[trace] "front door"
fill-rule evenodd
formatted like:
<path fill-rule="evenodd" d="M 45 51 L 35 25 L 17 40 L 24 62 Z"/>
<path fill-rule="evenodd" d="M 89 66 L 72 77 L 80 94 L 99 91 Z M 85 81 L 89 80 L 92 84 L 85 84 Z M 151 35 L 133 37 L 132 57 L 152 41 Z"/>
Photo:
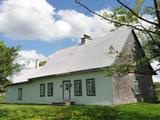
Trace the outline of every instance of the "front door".
<path fill-rule="evenodd" d="M 63 100 L 70 100 L 70 81 L 63 81 Z"/>

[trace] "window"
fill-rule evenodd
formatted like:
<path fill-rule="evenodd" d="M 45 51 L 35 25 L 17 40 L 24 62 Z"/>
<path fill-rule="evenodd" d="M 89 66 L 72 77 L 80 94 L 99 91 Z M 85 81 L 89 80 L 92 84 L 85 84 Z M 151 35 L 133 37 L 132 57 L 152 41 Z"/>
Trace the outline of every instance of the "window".
<path fill-rule="evenodd" d="M 87 95 L 90 96 L 95 96 L 96 95 L 95 84 L 95 80 L 93 79 L 87 79 L 86 82 Z"/>
<path fill-rule="evenodd" d="M 48 96 L 53 96 L 53 83 L 48 83 Z"/>
<path fill-rule="evenodd" d="M 140 94 L 139 83 L 138 84 L 138 79 L 136 77 L 136 80 L 134 82 L 134 94 L 136 95 Z"/>
<path fill-rule="evenodd" d="M 75 80 L 74 83 L 74 92 L 75 96 L 82 96 L 82 84 L 81 80 Z"/>
<path fill-rule="evenodd" d="M 40 84 L 40 97 L 44 97 L 45 95 L 45 84 Z"/>
<path fill-rule="evenodd" d="M 19 88 L 18 91 L 18 100 L 22 100 L 22 88 Z"/>

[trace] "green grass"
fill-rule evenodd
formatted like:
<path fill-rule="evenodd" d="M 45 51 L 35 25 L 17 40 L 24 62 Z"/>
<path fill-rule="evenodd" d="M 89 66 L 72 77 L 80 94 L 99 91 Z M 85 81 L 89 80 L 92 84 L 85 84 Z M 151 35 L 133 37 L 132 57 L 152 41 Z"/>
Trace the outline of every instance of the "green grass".
<path fill-rule="evenodd" d="M 128 119 L 133 120 L 160 120 L 160 104 L 156 104 L 142 103 L 140 103 L 138 104 L 121 105 L 113 107 L 115 108 L 115 109 L 120 111 L 126 113 L 127 120 L 130 120 Z"/>
<path fill-rule="evenodd" d="M 159 104 L 137 103 L 139 104 L 130 104 L 126 105 L 110 106 L 112 107 L 106 106 L 72 106 L 68 107 L 62 106 L 57 106 L 37 105 L 22 105 L 4 104 L 0 104 L 0 120 L 160 120 L 160 104 Z"/>
<path fill-rule="evenodd" d="M 0 103 L 4 103 L 4 96 L 0 96 Z"/>

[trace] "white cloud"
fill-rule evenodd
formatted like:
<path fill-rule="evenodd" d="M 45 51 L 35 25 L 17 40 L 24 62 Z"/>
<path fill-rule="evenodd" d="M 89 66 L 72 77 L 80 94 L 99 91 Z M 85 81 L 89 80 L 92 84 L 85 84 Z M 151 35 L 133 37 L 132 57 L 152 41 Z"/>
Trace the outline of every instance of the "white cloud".
<path fill-rule="evenodd" d="M 94 15 L 95 16 L 87 16 L 82 13 L 80 13 L 74 10 L 60 10 L 57 14 L 62 20 L 66 22 L 72 27 L 69 28 L 71 28 L 69 33 L 67 37 L 78 38 L 84 34 L 88 34 L 92 36 L 94 36 L 98 35 L 98 36 L 103 34 L 110 30 L 112 27 L 113 29 L 113 25 L 104 20 L 103 20 L 98 17 Z"/>
<path fill-rule="evenodd" d="M 16 62 L 22 65 L 26 68 L 35 68 L 37 64 L 38 61 L 46 60 L 47 58 L 43 55 L 36 52 L 38 51 L 35 50 L 26 51 L 28 50 L 22 50 L 24 51 L 19 51 L 19 56 L 16 60 Z"/>
<path fill-rule="evenodd" d="M 152 75 L 153 82 L 160 82 L 160 76 L 158 75 L 154 75 L 153 77 Z"/>
<path fill-rule="evenodd" d="M 40 39 L 47 40 L 52 38 L 53 30 L 52 26 L 54 26 L 54 20 L 52 19 L 52 15 L 54 15 L 54 8 L 45 1 L 47 0 L 8 0 L 3 2 L 1 6 L 0 21 L 0 31 L 11 37 L 15 39 Z"/>
<path fill-rule="evenodd" d="M 46 58 L 43 54 L 36 53 L 38 52 L 35 50 L 28 50 L 30 51 L 26 50 L 21 50 L 23 51 L 19 51 L 20 58 L 21 57 L 35 60 L 37 59 L 42 60 Z"/>
<path fill-rule="evenodd" d="M 145 14 L 141 17 L 152 22 L 154 22 L 155 19 L 154 18 L 152 15 Z M 140 21 L 143 26 L 147 28 L 151 27 L 151 24 L 142 20 L 140 20 Z"/>
<path fill-rule="evenodd" d="M 160 63 L 158 61 L 154 61 L 151 63 L 151 67 L 152 66 L 154 70 L 156 70 L 160 68 Z"/>
<path fill-rule="evenodd" d="M 5 0 L 0 6 L 0 32 L 4 33 L 9 37 L 13 38 L 14 39 L 28 39 L 32 40 L 36 39 L 48 41 L 53 41 L 58 39 L 62 39 L 67 37 L 72 39 L 76 39 L 81 37 L 85 32 L 85 34 L 94 35 L 100 35 L 105 33 L 114 25 L 112 25 L 104 20 L 100 20 L 100 18 L 96 16 L 88 16 L 78 12 L 74 10 L 61 10 L 57 12 L 55 12 L 55 8 L 52 6 L 45 0 Z M 58 18 L 60 19 L 55 19 Z"/>

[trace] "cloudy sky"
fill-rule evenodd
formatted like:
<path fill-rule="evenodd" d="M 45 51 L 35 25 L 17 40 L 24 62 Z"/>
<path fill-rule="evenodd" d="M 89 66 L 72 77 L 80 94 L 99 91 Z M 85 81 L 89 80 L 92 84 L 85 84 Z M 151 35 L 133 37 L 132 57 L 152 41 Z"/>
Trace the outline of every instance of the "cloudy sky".
<path fill-rule="evenodd" d="M 25 56 L 29 56 L 33 58 L 40 58 L 47 57 L 51 55 L 56 51 L 60 49 L 64 48 L 78 44 L 80 38 L 83 34 L 87 34 L 93 37 L 102 35 L 107 34 L 107 32 L 114 26 L 109 23 L 101 19 L 96 16 L 91 14 L 87 11 L 74 2 L 74 0 L 0 0 L 0 39 L 4 41 L 8 46 L 15 46 L 19 45 L 21 48 L 20 54 Z M 117 0 L 81 0 L 83 2 L 94 10 L 100 13 L 104 11 L 111 12 L 114 8 L 118 6 Z M 150 0 L 146 0 L 145 5 L 149 5 L 152 4 Z"/>

